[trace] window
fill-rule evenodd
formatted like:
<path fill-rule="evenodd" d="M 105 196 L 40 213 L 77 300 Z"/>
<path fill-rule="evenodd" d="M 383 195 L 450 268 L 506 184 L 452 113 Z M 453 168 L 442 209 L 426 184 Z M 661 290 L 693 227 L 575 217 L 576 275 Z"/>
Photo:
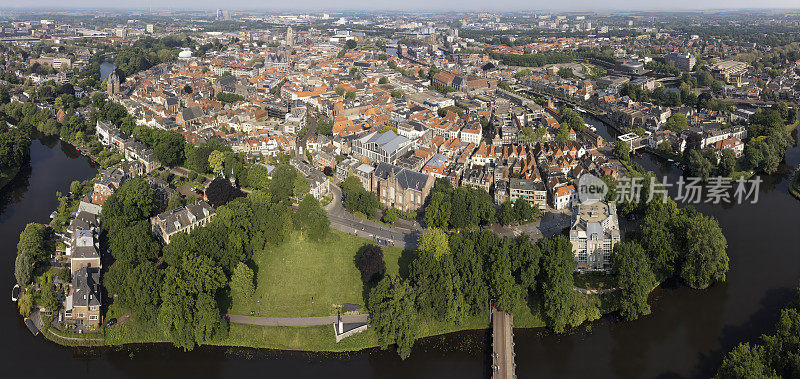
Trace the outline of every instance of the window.
<path fill-rule="evenodd" d="M 81 319 L 85 317 L 85 314 L 83 313 L 78 313 L 77 316 L 77 318 L 81 318 Z"/>
<path fill-rule="evenodd" d="M 98 320 L 98 316 L 96 315 L 90 315 L 89 318 L 90 321 L 96 321 Z"/>

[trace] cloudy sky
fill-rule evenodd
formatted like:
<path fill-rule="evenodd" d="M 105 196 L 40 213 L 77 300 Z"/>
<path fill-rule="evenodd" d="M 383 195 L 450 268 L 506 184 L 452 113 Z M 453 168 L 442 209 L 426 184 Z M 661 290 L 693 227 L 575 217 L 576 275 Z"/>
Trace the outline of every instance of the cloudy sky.
<path fill-rule="evenodd" d="M 408 10 L 590 10 L 686 10 L 709 9 L 760 8 L 800 8 L 800 0 L 763 0 L 759 1 L 745 0 L 673 0 L 669 1 L 641 0 L 571 0 L 567 1 L 537 0 L 369 0 L 296 0 L 292 1 L 258 0 L 117 0 L 0 0 L 0 8 L 90 8 L 137 8 L 212 9 L 216 8 L 233 9 L 297 9 L 322 11 L 327 10 L 397 9 Z"/>

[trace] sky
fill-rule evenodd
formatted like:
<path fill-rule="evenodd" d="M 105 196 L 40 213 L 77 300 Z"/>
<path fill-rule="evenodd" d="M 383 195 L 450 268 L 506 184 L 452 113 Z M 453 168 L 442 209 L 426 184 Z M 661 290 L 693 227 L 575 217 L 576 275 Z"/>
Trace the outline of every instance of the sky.
<path fill-rule="evenodd" d="M 549 0 L 369 0 L 297 0 L 289 1 L 267 0 L 69 0 L 0 0 L 0 8 L 31 8 L 64 9 L 74 8 L 89 9 L 162 9 L 166 8 L 177 9 L 261 9 L 285 10 L 290 9 L 319 11 L 332 10 L 457 10 L 486 10 L 490 11 L 539 10 L 591 11 L 598 10 L 679 10 L 765 8 L 800 8 L 800 0 L 700 0 L 571 0 L 562 2 Z"/>

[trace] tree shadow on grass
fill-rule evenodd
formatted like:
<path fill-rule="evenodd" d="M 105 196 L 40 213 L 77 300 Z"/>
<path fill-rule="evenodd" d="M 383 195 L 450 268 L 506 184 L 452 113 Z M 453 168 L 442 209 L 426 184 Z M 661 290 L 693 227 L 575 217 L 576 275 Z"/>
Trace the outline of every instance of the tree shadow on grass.
<path fill-rule="evenodd" d="M 416 257 L 418 253 L 414 250 L 404 249 L 401 254 L 400 258 L 398 259 L 399 271 L 399 276 L 404 279 L 408 279 L 411 264 Z"/>

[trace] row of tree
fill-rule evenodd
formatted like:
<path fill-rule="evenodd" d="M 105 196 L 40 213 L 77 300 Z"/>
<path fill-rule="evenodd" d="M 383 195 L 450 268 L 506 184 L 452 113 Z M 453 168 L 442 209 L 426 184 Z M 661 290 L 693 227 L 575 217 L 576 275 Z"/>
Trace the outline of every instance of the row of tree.
<path fill-rule="evenodd" d="M 569 326 L 577 326 L 585 321 L 599 318 L 601 311 L 597 304 L 574 290 L 573 273 L 575 265 L 570 243 L 564 235 L 545 238 L 534 244 L 524 235 L 511 239 L 504 239 L 489 230 L 479 230 L 448 234 L 439 228 L 427 229 L 420 238 L 418 253 L 411 263 L 407 278 L 385 275 L 369 290 L 368 301 L 371 327 L 376 330 L 381 347 L 397 344 L 400 356 L 404 358 L 409 355 L 422 319 L 434 320 L 458 326 L 473 316 L 485 315 L 489 310 L 490 299 L 495 307 L 510 312 L 523 306 L 530 306 L 535 314 L 540 314 L 548 326 L 559 333 Z M 369 275 L 373 279 L 381 275 Z"/>
<path fill-rule="evenodd" d="M 424 209 L 425 224 L 430 228 L 459 229 L 471 226 L 483 226 L 490 225 L 495 222 L 495 208 L 491 197 L 486 191 L 469 187 L 459 187 L 454 189 L 447 178 L 439 178 L 435 182 Z"/>

